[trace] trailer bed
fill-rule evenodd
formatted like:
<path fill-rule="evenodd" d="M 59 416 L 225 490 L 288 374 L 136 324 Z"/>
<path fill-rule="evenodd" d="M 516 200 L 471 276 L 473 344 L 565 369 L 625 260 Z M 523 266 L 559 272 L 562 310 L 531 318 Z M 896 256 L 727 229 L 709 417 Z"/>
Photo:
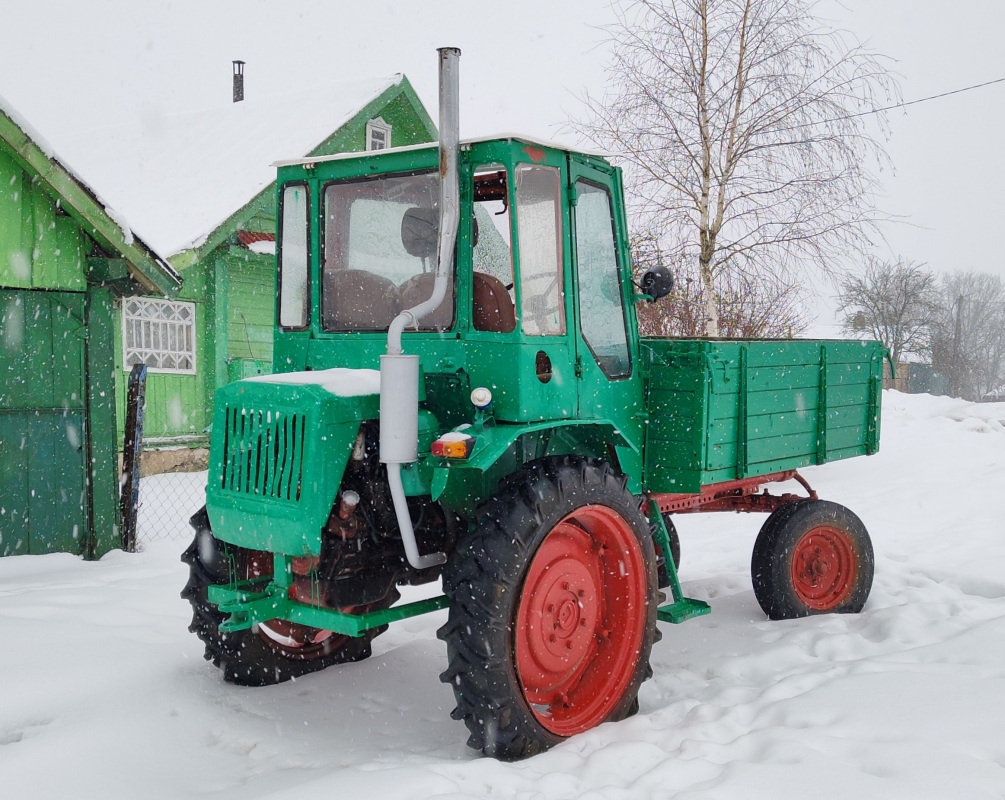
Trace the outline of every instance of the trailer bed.
<path fill-rule="evenodd" d="M 641 344 L 643 367 L 648 369 L 646 387 L 649 418 L 645 437 L 644 482 L 647 492 L 698 493 L 704 485 L 776 473 L 855 456 L 872 454 L 878 451 L 884 348 L 880 342 L 833 340 L 690 340 L 643 337 Z"/>

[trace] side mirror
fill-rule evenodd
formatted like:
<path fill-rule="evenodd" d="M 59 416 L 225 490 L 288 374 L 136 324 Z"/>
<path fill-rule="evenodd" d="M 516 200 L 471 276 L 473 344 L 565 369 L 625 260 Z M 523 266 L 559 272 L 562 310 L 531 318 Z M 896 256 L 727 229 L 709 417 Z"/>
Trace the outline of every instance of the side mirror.
<path fill-rule="evenodd" d="M 657 301 L 671 293 L 674 287 L 674 279 L 670 271 L 666 267 L 658 266 L 644 273 L 641 279 L 640 288 L 644 294 Z"/>

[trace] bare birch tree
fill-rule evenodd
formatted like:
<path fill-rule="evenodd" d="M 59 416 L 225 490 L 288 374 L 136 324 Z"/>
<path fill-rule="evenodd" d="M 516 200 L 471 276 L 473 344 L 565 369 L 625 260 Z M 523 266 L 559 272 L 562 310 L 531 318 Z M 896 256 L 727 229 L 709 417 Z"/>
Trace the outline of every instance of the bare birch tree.
<path fill-rule="evenodd" d="M 900 363 L 905 352 L 920 354 L 927 350 L 932 329 L 937 318 L 938 296 L 935 276 L 911 261 L 886 262 L 869 259 L 862 275 L 847 275 L 841 282 L 842 289 L 838 300 L 845 331 L 853 334 L 864 333 L 882 342 L 890 350 L 893 363 Z"/>
<path fill-rule="evenodd" d="M 842 33 L 819 26 L 810 0 L 641 0 L 617 7 L 618 21 L 608 29 L 614 46 L 607 91 L 600 97 L 586 96 L 587 116 L 571 125 L 599 145 L 624 156 L 634 224 L 657 231 L 673 264 L 688 258 L 696 264 L 704 289 L 707 335 L 720 334 L 717 279 L 728 272 L 750 277 L 769 274 L 788 283 L 812 266 L 834 274 L 845 255 L 867 250 L 879 216 L 873 201 L 874 177 L 870 168 L 885 163 L 885 151 L 869 127 L 883 115 L 861 116 L 900 93 L 880 58 Z"/>

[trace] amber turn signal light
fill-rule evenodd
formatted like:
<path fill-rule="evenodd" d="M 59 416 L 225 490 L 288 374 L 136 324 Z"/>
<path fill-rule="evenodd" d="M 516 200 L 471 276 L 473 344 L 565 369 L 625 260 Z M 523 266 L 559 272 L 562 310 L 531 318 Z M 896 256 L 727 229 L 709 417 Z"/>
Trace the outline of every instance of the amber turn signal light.
<path fill-rule="evenodd" d="M 467 458 L 471 453 L 475 441 L 473 437 L 457 433 L 449 433 L 443 435 L 432 443 L 431 450 L 432 455 L 447 458 Z"/>

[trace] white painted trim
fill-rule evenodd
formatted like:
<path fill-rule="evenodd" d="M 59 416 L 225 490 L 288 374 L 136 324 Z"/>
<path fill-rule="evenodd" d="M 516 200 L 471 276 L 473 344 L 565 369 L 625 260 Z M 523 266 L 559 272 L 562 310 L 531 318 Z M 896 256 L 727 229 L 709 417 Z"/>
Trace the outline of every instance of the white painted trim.
<path fill-rule="evenodd" d="M 369 152 L 377 152 L 391 149 L 392 126 L 384 121 L 382 117 L 377 117 L 369 120 L 366 124 L 366 139 L 365 150 Z M 383 133 L 385 146 L 377 148 L 372 147 L 374 133 Z"/>
<path fill-rule="evenodd" d="M 166 374 L 195 375 L 197 371 L 197 327 L 196 322 L 197 312 L 195 303 L 142 297 L 126 297 L 122 299 L 120 310 L 122 343 L 122 364 L 125 371 L 130 371 L 132 366 L 129 362 L 129 356 L 134 353 L 146 353 L 148 357 L 191 357 L 191 369 L 185 369 L 151 365 L 147 362 L 149 372 Z M 168 326 L 173 326 L 183 331 L 191 329 L 191 349 L 177 349 L 173 350 L 161 348 L 129 346 L 129 321 L 142 323 L 160 324 L 164 329 L 161 334 L 168 332 Z M 168 308 L 176 312 L 182 308 L 189 308 L 191 316 L 189 320 L 165 319 L 155 319 L 136 314 L 128 314 L 127 309 L 130 304 L 138 304 L 138 311 L 156 308 Z"/>

